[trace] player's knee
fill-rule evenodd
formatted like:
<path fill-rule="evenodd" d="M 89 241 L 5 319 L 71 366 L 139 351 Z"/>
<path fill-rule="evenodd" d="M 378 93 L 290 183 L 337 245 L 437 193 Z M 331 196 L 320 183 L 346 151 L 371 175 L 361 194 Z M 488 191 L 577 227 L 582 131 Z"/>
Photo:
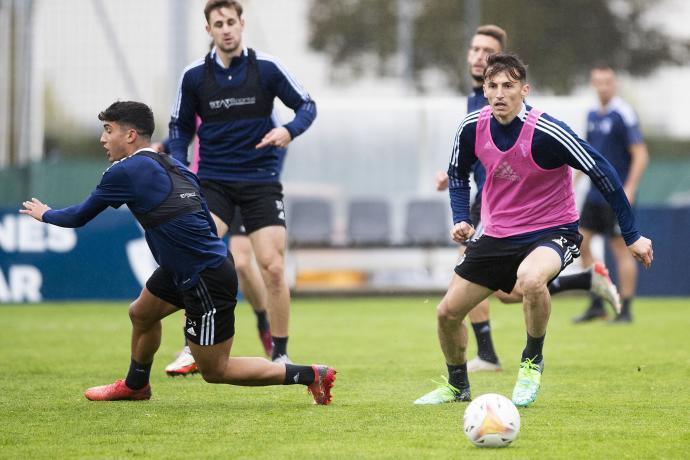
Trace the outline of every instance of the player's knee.
<path fill-rule="evenodd" d="M 284 274 L 284 268 L 281 260 L 279 261 L 274 261 L 265 265 L 263 268 L 267 276 L 267 281 L 270 286 L 274 286 L 279 285 L 283 282 Z"/>
<path fill-rule="evenodd" d="M 203 379 L 208 383 L 215 384 L 225 383 L 225 366 L 218 365 L 212 366 L 207 365 L 203 366 L 199 365 L 199 370 L 201 374 Z"/>
<path fill-rule="evenodd" d="M 249 258 L 239 257 L 234 258 L 234 263 L 236 271 L 240 276 L 246 276 L 249 272 L 251 268 L 251 261 Z"/>
<path fill-rule="evenodd" d="M 463 317 L 456 309 L 451 308 L 447 302 L 443 301 L 437 306 L 437 317 L 440 322 L 457 322 L 462 321 Z"/>
<path fill-rule="evenodd" d="M 530 274 L 528 274 L 517 280 L 520 285 L 521 291 L 527 296 L 533 295 L 539 293 L 546 288 L 546 286 L 542 279 L 538 276 Z"/>

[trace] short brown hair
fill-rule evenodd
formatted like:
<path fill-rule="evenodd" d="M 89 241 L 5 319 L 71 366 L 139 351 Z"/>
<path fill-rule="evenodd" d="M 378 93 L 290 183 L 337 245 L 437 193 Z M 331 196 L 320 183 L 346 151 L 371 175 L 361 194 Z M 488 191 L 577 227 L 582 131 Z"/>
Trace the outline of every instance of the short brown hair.
<path fill-rule="evenodd" d="M 498 26 L 491 24 L 487 24 L 478 27 L 475 32 L 475 35 L 486 35 L 491 37 L 497 40 L 501 47 L 501 51 L 506 49 L 507 43 L 507 34 L 504 29 Z"/>
<path fill-rule="evenodd" d="M 208 1 L 204 9 L 204 13 L 207 23 L 209 22 L 209 18 L 212 11 L 217 9 L 224 8 L 230 8 L 235 9 L 239 18 L 242 18 L 243 8 L 240 2 L 236 0 L 208 0 Z"/>
<path fill-rule="evenodd" d="M 496 53 L 487 57 L 487 66 L 484 72 L 484 79 L 487 81 L 496 75 L 501 72 L 506 72 L 513 79 L 525 83 L 527 76 L 527 72 L 526 67 L 516 55 L 508 53 Z"/>

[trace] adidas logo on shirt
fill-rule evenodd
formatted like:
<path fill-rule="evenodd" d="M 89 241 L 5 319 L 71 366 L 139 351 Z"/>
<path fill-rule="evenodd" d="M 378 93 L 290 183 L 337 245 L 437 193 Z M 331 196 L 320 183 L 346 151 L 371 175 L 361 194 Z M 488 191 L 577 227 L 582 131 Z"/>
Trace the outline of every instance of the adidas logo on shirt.
<path fill-rule="evenodd" d="M 511 166 L 505 161 L 499 165 L 495 170 L 492 177 L 499 179 L 506 179 L 515 182 L 520 180 L 520 176 L 516 174 Z"/>
<path fill-rule="evenodd" d="M 189 327 L 187 330 L 187 333 L 195 337 L 197 335 L 193 327 Z"/>

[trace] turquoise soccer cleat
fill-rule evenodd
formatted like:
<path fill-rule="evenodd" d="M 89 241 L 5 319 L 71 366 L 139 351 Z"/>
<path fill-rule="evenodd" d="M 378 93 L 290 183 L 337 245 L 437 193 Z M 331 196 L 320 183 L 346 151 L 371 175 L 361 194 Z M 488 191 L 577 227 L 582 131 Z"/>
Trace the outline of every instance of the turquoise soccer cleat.
<path fill-rule="evenodd" d="M 472 401 L 471 400 L 470 388 L 458 389 L 449 383 L 446 377 L 441 377 L 445 380 L 442 382 L 433 382 L 439 384 L 437 388 L 414 401 L 414 405 L 433 405 L 454 402 Z"/>
<path fill-rule="evenodd" d="M 525 407 L 532 403 L 536 400 L 537 395 L 540 388 L 541 377 L 544 365 L 542 361 L 534 364 L 533 359 L 526 359 L 521 362 L 517 380 L 512 396 L 512 402 L 519 407 Z"/>

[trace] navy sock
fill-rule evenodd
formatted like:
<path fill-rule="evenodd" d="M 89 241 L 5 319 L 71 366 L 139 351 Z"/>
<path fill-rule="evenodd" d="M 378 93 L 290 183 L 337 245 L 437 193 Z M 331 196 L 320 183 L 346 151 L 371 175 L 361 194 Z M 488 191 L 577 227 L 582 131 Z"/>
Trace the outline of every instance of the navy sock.
<path fill-rule="evenodd" d="M 592 275 L 591 271 L 587 271 L 572 275 L 566 275 L 560 276 L 553 280 L 548 286 L 549 294 L 555 294 L 564 291 L 580 289 L 581 290 L 589 290 L 591 287 L 591 283 Z"/>
<path fill-rule="evenodd" d="M 530 359 L 537 363 L 541 362 L 543 359 L 543 354 L 542 354 L 545 335 L 541 337 L 533 337 L 527 334 L 527 341 L 526 346 L 522 353 L 521 361 L 524 361 L 526 359 Z"/>
<path fill-rule="evenodd" d="M 591 311 L 597 311 L 604 310 L 604 306 L 603 301 L 600 297 L 592 295 L 591 297 L 591 301 L 589 309 Z"/>
<path fill-rule="evenodd" d="M 278 357 L 282 355 L 287 355 L 287 347 L 288 337 L 278 337 L 272 336 L 273 348 L 272 359 L 276 359 Z"/>
<path fill-rule="evenodd" d="M 267 317 L 267 313 L 264 309 L 264 311 L 254 311 L 255 314 L 257 319 L 257 327 L 259 331 L 266 331 L 270 329 L 269 323 Z"/>
<path fill-rule="evenodd" d="M 448 382 L 454 387 L 460 390 L 465 389 L 469 387 L 469 382 L 467 372 L 467 364 L 466 363 L 459 365 L 453 365 L 447 364 L 448 374 Z"/>
<path fill-rule="evenodd" d="M 130 367 L 125 382 L 128 388 L 135 390 L 141 389 L 147 385 L 149 381 L 152 363 L 144 364 L 138 363 L 132 359 L 130 365 Z"/>
<path fill-rule="evenodd" d="M 475 334 L 478 350 L 478 356 L 483 360 L 496 364 L 498 363 L 498 358 L 495 352 L 491 336 L 491 331 L 490 322 L 488 319 L 487 321 L 475 323 L 471 323 Z"/>
<path fill-rule="evenodd" d="M 632 299 L 630 298 L 626 298 L 621 300 L 621 315 L 630 315 L 630 311 Z"/>
<path fill-rule="evenodd" d="M 285 378 L 283 384 L 286 385 L 300 384 L 305 385 L 309 385 L 314 382 L 315 378 L 314 369 L 310 366 L 298 365 L 290 364 L 286 364 L 286 371 Z"/>

